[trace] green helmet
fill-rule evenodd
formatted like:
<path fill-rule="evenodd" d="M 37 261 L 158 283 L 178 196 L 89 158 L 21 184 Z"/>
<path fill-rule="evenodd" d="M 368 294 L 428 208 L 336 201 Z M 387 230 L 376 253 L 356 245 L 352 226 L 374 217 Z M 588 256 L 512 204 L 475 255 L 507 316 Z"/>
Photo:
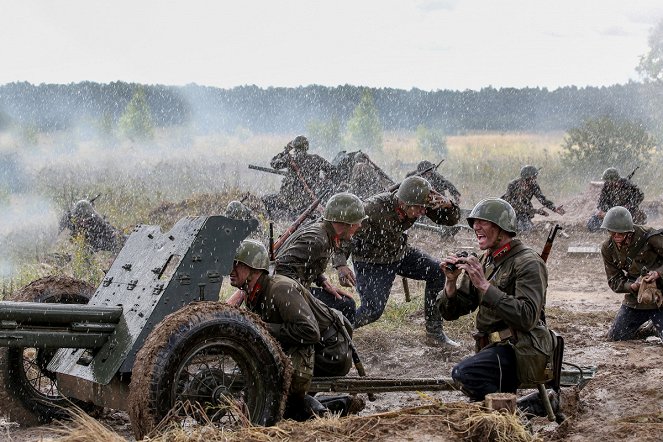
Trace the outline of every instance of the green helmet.
<path fill-rule="evenodd" d="M 302 150 L 306 151 L 309 147 L 309 143 L 308 139 L 304 136 L 300 135 L 293 139 L 289 144 L 291 147 L 297 150 Z"/>
<path fill-rule="evenodd" d="M 324 220 L 332 222 L 337 222 L 349 224 L 357 224 L 367 218 L 362 201 L 355 195 L 350 193 L 339 193 L 332 196 L 328 201 L 325 208 L 323 218 Z"/>
<path fill-rule="evenodd" d="M 539 169 L 532 165 L 526 165 L 521 168 L 520 172 L 521 178 L 530 178 L 535 177 L 538 175 Z"/>
<path fill-rule="evenodd" d="M 601 179 L 604 181 L 616 181 L 620 179 L 620 177 L 619 173 L 617 169 L 613 167 L 608 167 L 603 173 Z"/>
<path fill-rule="evenodd" d="M 472 210 L 467 219 L 471 228 L 476 220 L 486 220 L 492 222 L 512 236 L 516 236 L 516 228 L 517 224 L 515 211 L 511 205 L 505 200 L 498 198 L 486 198 L 478 203 Z"/>
<path fill-rule="evenodd" d="M 619 206 L 615 206 L 608 210 L 600 227 L 612 232 L 621 233 L 634 232 L 634 225 L 631 213 L 625 207 Z"/>
<path fill-rule="evenodd" d="M 93 207 L 91 203 L 87 200 L 79 200 L 74 206 L 72 212 L 72 216 L 80 220 L 86 219 L 93 216 L 95 212 Z"/>
<path fill-rule="evenodd" d="M 233 219 L 242 220 L 247 220 L 252 218 L 251 210 L 238 200 L 234 200 L 229 202 L 226 208 L 226 216 Z"/>
<path fill-rule="evenodd" d="M 254 269 L 269 271 L 269 258 L 267 249 L 261 242 L 254 240 L 245 240 L 240 243 L 235 255 L 234 260 L 245 264 Z"/>
<path fill-rule="evenodd" d="M 431 191 L 431 185 L 427 180 L 419 176 L 411 176 L 402 181 L 397 192 L 397 197 L 404 203 L 408 205 L 416 205 L 423 206 L 427 205 L 429 195 Z"/>

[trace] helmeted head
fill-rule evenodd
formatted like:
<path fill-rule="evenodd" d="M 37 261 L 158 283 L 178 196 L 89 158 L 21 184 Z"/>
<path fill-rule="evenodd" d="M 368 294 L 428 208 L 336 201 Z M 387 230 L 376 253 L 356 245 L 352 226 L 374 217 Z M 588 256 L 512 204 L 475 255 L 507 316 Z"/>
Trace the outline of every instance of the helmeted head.
<path fill-rule="evenodd" d="M 433 163 L 427 160 L 423 160 L 419 162 L 417 166 L 417 172 L 420 173 L 435 166 Z"/>
<path fill-rule="evenodd" d="M 240 220 L 247 220 L 253 217 L 250 209 L 241 202 L 237 200 L 234 200 L 229 202 L 226 208 L 225 215 L 230 218 Z"/>
<path fill-rule="evenodd" d="M 367 218 L 362 201 L 355 195 L 351 193 L 337 193 L 330 198 L 327 203 L 324 210 L 323 219 L 327 221 L 349 224 L 360 224 L 363 220 Z"/>
<path fill-rule="evenodd" d="M 411 176 L 402 181 L 399 187 L 396 195 L 401 202 L 409 206 L 427 206 L 429 200 L 429 196 L 432 188 L 429 182 L 425 178 L 418 176 Z"/>
<path fill-rule="evenodd" d="M 624 207 L 620 206 L 616 206 L 609 209 L 604 216 L 601 228 L 606 229 L 610 232 L 621 233 L 629 233 L 634 232 L 634 225 L 631 213 Z"/>
<path fill-rule="evenodd" d="M 527 179 L 528 178 L 533 178 L 537 176 L 539 172 L 538 168 L 532 165 L 526 165 L 521 168 L 520 173 L 521 178 Z"/>
<path fill-rule="evenodd" d="M 85 219 L 93 216 L 95 212 L 93 207 L 91 203 L 87 200 L 79 200 L 74 206 L 71 213 L 73 218 L 81 219 Z"/>
<path fill-rule="evenodd" d="M 486 198 L 477 203 L 467 218 L 469 226 L 473 227 L 475 220 L 485 220 L 493 223 L 512 236 L 516 236 L 516 229 L 517 225 L 515 209 L 505 200 L 498 198 Z"/>
<path fill-rule="evenodd" d="M 234 261 L 242 263 L 253 269 L 269 271 L 269 255 L 266 247 L 261 242 L 254 240 L 243 240 L 235 253 Z"/>
<path fill-rule="evenodd" d="M 293 149 L 303 151 L 307 151 L 309 147 L 309 143 L 308 139 L 304 136 L 300 135 L 293 139 L 289 144 Z"/>
<path fill-rule="evenodd" d="M 620 179 L 620 175 L 617 169 L 613 167 L 608 167 L 603 173 L 601 179 L 606 182 L 611 181 L 616 181 Z"/>

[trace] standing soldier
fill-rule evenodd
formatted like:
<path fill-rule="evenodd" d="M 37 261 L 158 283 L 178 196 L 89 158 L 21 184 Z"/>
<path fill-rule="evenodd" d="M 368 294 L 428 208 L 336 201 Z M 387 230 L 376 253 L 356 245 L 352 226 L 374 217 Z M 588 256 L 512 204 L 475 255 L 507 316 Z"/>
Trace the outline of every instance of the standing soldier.
<path fill-rule="evenodd" d="M 553 339 L 543 320 L 548 275 L 545 264 L 539 255 L 516 238 L 516 213 L 506 201 L 496 198 L 487 198 L 477 204 L 466 219 L 476 234 L 479 248 L 485 252 L 479 259 L 475 256 L 463 257 L 452 255 L 442 260 L 442 268 L 446 276 L 445 288 L 436 302 L 444 319 L 454 320 L 478 309 L 476 316 L 476 354 L 458 363 L 452 370 L 452 377 L 461 387 L 462 391 L 475 401 L 483 400 L 486 394 L 497 392 L 515 392 L 520 384 L 541 383 L 545 376 L 545 370 L 553 355 Z M 520 406 L 531 410 L 538 399 L 537 395 Z M 460 276 L 460 286 L 456 282 Z"/>
<path fill-rule="evenodd" d="M 531 165 L 526 165 L 521 168 L 520 174 L 521 178 L 512 180 L 508 185 L 506 192 L 501 198 L 509 203 L 515 211 L 517 219 L 517 231 L 522 232 L 530 230 L 533 226 L 532 219 L 537 213 L 548 217 L 548 213 L 543 209 L 539 209 L 535 210 L 530 200 L 534 197 L 545 207 L 561 215 L 566 213 L 562 206 L 557 206 L 543 195 L 537 180 L 539 169 Z"/>
<path fill-rule="evenodd" d="M 322 221 L 313 223 L 300 228 L 285 241 L 278 251 L 275 260 L 275 274 L 287 276 L 297 281 L 310 290 L 311 294 L 328 305 L 342 312 L 350 322 L 354 323 L 356 307 L 355 302 L 350 293 L 332 285 L 324 274 L 330 260 L 339 273 L 343 275 L 347 285 L 354 285 L 356 278 L 343 259 L 339 261 L 338 256 L 343 256 L 342 244 L 350 240 L 354 234 L 361 226 L 362 221 L 366 218 L 363 204 L 357 196 L 349 193 L 340 193 L 331 197 L 326 205 Z M 314 281 L 318 287 L 310 288 Z"/>
<path fill-rule="evenodd" d="M 314 154 L 308 154 L 309 143 L 306 137 L 298 136 L 288 143 L 282 152 L 273 157 L 270 163 L 271 167 L 278 170 L 285 169 L 286 171 L 279 193 L 265 196 L 263 201 L 269 214 L 273 216 L 281 210 L 289 216 L 297 215 L 307 208 L 320 193 L 324 187 L 323 183 L 329 180 L 335 169 L 326 159 Z"/>
<path fill-rule="evenodd" d="M 444 331 L 441 316 L 434 306 L 437 293 L 444 287 L 444 274 L 440 268 L 439 262 L 427 254 L 407 244 L 407 231 L 419 217 L 425 215 L 438 224 L 455 225 L 460 217 L 460 210 L 453 202 L 431 189 L 430 183 L 423 178 L 415 176 L 406 178 L 395 192 L 386 192 L 375 195 L 366 200 L 364 205 L 367 217 L 359 231 L 355 235 L 352 242 L 352 257 L 356 274 L 356 286 L 361 298 L 361 305 L 357 311 L 354 324 L 355 328 L 366 325 L 379 319 L 385 308 L 394 279 L 398 275 L 417 280 L 425 280 L 425 302 L 426 340 L 429 345 L 457 347 L 457 343 L 448 338 Z"/>
<path fill-rule="evenodd" d="M 608 338 L 614 341 L 635 339 L 637 329 L 649 319 L 663 339 L 663 311 L 661 307 L 661 288 L 663 288 L 663 238 L 662 231 L 635 225 L 630 212 L 625 207 L 617 206 L 608 210 L 600 227 L 608 230 L 610 236 L 602 245 L 601 250 L 609 286 L 615 293 L 624 293 L 622 304 L 608 333 Z M 655 283 L 654 296 L 646 299 L 640 291 L 642 283 Z"/>
<path fill-rule="evenodd" d="M 362 152 L 356 155 L 356 162 L 352 170 L 350 177 L 350 182 L 349 191 L 363 199 L 381 192 L 394 182 L 386 182 L 385 178 L 378 171 L 371 163 L 367 155 Z"/>
<path fill-rule="evenodd" d="M 460 200 L 461 194 L 455 186 L 435 169 L 431 169 L 435 166 L 432 162 L 425 160 L 418 163 L 416 170 L 410 172 L 405 176 L 411 176 L 431 168 L 427 173 L 419 175 L 428 180 L 434 190 L 444 195 L 447 190 L 456 204 L 460 206 Z"/>
<path fill-rule="evenodd" d="M 646 223 L 647 216 L 639 207 L 644 198 L 643 192 L 627 178 L 620 177 L 618 169 L 611 167 L 604 171 L 601 178 L 604 182 L 598 201 L 597 210 L 590 218 L 587 224 L 588 230 L 592 232 L 598 231 L 607 211 L 611 208 L 617 206 L 625 207 L 630 213 L 635 224 L 641 225 Z"/>

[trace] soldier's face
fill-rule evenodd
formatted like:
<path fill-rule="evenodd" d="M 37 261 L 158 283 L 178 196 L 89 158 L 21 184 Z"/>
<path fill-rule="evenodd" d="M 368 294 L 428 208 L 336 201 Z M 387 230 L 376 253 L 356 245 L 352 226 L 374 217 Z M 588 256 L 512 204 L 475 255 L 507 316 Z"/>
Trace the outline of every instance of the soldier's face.
<path fill-rule="evenodd" d="M 480 220 L 474 220 L 473 227 L 478 243 L 480 250 L 493 249 L 498 245 L 501 229 L 495 224 L 486 220 Z"/>
<path fill-rule="evenodd" d="M 345 240 L 350 240 L 356 232 L 360 229 L 362 224 L 361 223 L 357 223 L 355 224 L 344 224 L 344 227 L 339 234 L 340 239 Z"/>
<path fill-rule="evenodd" d="M 609 231 L 610 236 L 613 241 L 618 247 L 622 247 L 623 245 L 627 243 L 628 238 L 630 237 L 630 232 L 622 233 Z"/>
<path fill-rule="evenodd" d="M 426 213 L 426 207 L 424 206 L 415 205 L 411 205 L 409 206 L 405 206 L 404 212 L 405 212 L 407 218 L 412 219 L 417 219 L 422 216 Z"/>
<path fill-rule="evenodd" d="M 251 268 L 244 264 L 234 260 L 232 270 L 230 274 L 230 282 L 231 286 L 239 288 L 243 286 L 246 282 L 251 272 Z"/>

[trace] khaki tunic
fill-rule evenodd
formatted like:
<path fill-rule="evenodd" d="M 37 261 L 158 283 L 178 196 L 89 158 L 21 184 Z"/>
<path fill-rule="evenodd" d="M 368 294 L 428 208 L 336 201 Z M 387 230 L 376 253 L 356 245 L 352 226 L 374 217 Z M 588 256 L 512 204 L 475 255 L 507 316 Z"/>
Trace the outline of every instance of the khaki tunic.
<path fill-rule="evenodd" d="M 625 294 L 622 304 L 632 308 L 643 309 L 657 309 L 657 304 L 642 304 L 637 302 L 637 292 L 632 292 L 630 286 L 640 275 L 641 268 L 645 267 L 650 271 L 656 271 L 663 276 L 663 235 L 657 230 L 636 225 L 630 244 L 622 249 L 618 249 L 612 238 L 608 238 L 602 245 L 601 250 L 605 268 L 608 284 L 614 292 Z M 657 282 L 658 288 L 662 288 L 663 284 L 660 278 Z"/>
<path fill-rule="evenodd" d="M 534 208 L 531 202 L 532 198 L 536 198 L 544 207 L 554 211 L 556 207 L 554 203 L 546 198 L 542 193 L 539 184 L 535 182 L 530 185 L 526 184 L 524 178 L 520 178 L 511 181 L 508 185 L 506 193 L 501 198 L 508 202 L 514 209 L 517 215 L 521 216 L 525 216 L 531 219 L 534 217 Z"/>
<path fill-rule="evenodd" d="M 270 166 L 275 169 L 286 169 L 286 174 L 282 182 L 279 195 L 283 200 L 288 202 L 292 208 L 303 208 L 308 206 L 313 200 L 310 194 L 303 185 L 299 176 L 292 165 L 290 159 L 291 158 L 298 168 L 301 175 L 309 188 L 318 196 L 324 189 L 325 184 L 334 173 L 336 169 L 327 160 L 317 155 L 304 153 L 295 156 L 293 152 L 281 152 L 272 158 Z"/>

